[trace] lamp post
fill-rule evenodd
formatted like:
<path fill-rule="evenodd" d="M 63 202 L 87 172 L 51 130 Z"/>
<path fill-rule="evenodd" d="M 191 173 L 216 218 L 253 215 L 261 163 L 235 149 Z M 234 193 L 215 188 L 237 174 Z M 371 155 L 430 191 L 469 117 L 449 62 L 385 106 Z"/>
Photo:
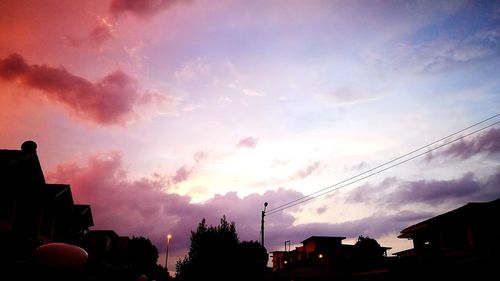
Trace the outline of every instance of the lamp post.
<path fill-rule="evenodd" d="M 170 235 L 169 233 L 166 237 L 166 249 L 165 266 L 165 270 L 167 271 L 167 275 L 169 273 L 168 268 L 168 258 L 169 246 L 169 242 L 172 237 L 171 233 Z"/>
<path fill-rule="evenodd" d="M 267 208 L 268 204 L 266 201 L 264 204 L 264 208 L 261 213 L 261 244 L 264 248 L 265 247 L 264 244 L 264 221 L 266 206 Z"/>

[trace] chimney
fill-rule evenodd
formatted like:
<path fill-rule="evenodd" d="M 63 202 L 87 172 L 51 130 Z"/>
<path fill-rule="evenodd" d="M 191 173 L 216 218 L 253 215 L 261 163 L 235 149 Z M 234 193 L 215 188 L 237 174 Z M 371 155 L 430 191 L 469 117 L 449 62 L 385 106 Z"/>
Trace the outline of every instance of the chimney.
<path fill-rule="evenodd" d="M 36 154 L 37 145 L 34 141 L 30 140 L 29 140 L 22 143 L 21 148 L 22 151 L 27 154 L 32 154 L 30 153 Z"/>

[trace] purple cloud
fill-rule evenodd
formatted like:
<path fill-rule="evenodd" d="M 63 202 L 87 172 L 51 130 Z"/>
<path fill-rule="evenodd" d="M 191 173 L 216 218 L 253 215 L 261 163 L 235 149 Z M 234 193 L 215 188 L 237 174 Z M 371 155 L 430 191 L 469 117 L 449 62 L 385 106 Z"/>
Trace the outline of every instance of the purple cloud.
<path fill-rule="evenodd" d="M 190 243 L 190 231 L 196 229 L 198 223 L 205 218 L 209 224 L 217 224 L 223 215 L 227 216 L 228 220 L 235 221 L 240 239 L 245 240 L 259 240 L 260 217 L 264 202 L 271 202 L 269 207 L 280 205 L 304 195 L 295 191 L 282 188 L 262 194 L 251 194 L 241 198 L 233 191 L 224 195 L 216 194 L 211 199 L 201 203 L 191 203 L 190 197 L 167 192 L 163 188 L 168 185 L 169 179 L 156 174 L 151 178 L 144 178 L 137 180 L 131 180 L 127 179 L 128 172 L 122 168 L 122 155 L 116 152 L 91 156 L 84 165 L 69 163 L 59 165 L 56 170 L 45 175 L 48 183 L 66 183 L 70 185 L 76 203 L 90 204 L 95 222 L 93 229 L 114 229 L 119 235 L 134 236 L 143 236 L 151 239 L 161 252 L 164 247 L 164 238 L 167 231 L 175 235 L 171 245 L 172 262 L 185 255 Z M 285 213 L 278 213 L 272 216 L 277 220 L 266 225 L 271 229 L 280 229 L 291 226 L 295 220 L 292 215 Z M 299 211 L 299 206 L 294 209 Z"/>
<path fill-rule="evenodd" d="M 500 128 L 493 128 L 476 137 L 469 140 L 465 140 L 463 139 L 451 145 L 441 152 L 437 152 L 435 156 L 430 155 L 426 158 L 429 160 L 438 156 L 443 156 L 453 158 L 459 158 L 463 160 L 473 157 L 475 155 L 483 153 L 490 155 L 500 152 Z"/>
<path fill-rule="evenodd" d="M 407 181 L 392 177 L 386 179 L 378 185 L 365 184 L 354 189 L 347 194 L 345 203 L 371 203 L 384 204 L 387 208 L 396 209 L 400 209 L 406 205 L 420 203 L 431 205 L 444 204 L 442 203 L 464 202 L 472 200 L 490 200 L 500 196 L 500 189 L 498 189 L 500 182 L 500 170 L 484 179 L 478 179 L 475 174 L 471 172 L 463 174 L 460 178 L 448 180 L 429 180 Z"/>
<path fill-rule="evenodd" d="M 394 177 L 388 177 L 380 183 L 376 185 L 371 185 L 373 184 L 366 183 L 353 189 L 353 190 L 349 192 L 346 198 L 346 203 L 357 203 L 370 202 L 374 198 L 373 194 L 382 194 L 386 190 L 391 187 L 395 185 L 399 180 Z"/>
<path fill-rule="evenodd" d="M 176 172 L 175 176 L 172 179 L 173 184 L 176 184 L 187 180 L 192 173 L 193 171 L 193 167 L 188 167 L 185 165 L 181 166 Z"/>
<path fill-rule="evenodd" d="M 460 179 L 446 180 L 424 180 L 404 182 L 397 189 L 397 190 L 389 195 L 388 201 L 394 204 L 416 203 L 419 202 L 431 204 L 441 203 L 452 198 L 462 198 L 480 192 L 481 188 L 480 184 L 475 177 L 473 173 L 466 173 Z"/>

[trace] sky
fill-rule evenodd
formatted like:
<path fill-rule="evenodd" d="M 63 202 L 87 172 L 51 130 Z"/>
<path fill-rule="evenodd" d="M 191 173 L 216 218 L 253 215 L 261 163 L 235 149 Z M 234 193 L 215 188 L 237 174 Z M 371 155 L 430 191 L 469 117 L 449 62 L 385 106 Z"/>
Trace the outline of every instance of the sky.
<path fill-rule="evenodd" d="M 38 145 L 37 151 L 47 183 L 70 184 L 76 204 L 91 204 L 95 226 L 90 229 L 111 229 L 123 236 L 142 236 L 151 240 L 160 251 L 159 263 L 164 263 L 166 234 L 170 233 L 168 268 L 175 271 L 175 262 L 188 253 L 190 234 L 204 217 L 209 225 L 217 225 L 222 216 L 235 223 L 240 240 L 258 240 L 264 201 L 269 203 L 265 220 L 265 245 L 268 251 L 284 250 L 284 241 L 290 240 L 293 248 L 312 235 L 344 236 L 351 245 L 361 235 L 375 238 L 382 246 L 392 247 L 389 254 L 412 247 L 411 241 L 396 238 L 403 228 L 471 202 L 485 202 L 500 198 L 500 135 L 499 116 L 445 140 L 461 139 L 444 146 L 389 169 L 336 188 L 302 204 L 276 212 L 270 210 L 367 171 L 390 160 L 500 113 L 500 1 L 263 1 L 154 0 L 68 1 L 0 0 L 0 148 L 19 149 L 22 142 L 33 139 Z M 491 126 L 468 136 L 473 130 Z"/>

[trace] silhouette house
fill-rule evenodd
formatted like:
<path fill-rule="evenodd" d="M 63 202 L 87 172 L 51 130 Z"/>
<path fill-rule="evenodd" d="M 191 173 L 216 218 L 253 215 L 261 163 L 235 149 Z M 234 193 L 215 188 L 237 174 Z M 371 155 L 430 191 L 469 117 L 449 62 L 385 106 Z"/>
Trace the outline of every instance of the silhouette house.
<path fill-rule="evenodd" d="M 29 280 L 33 277 L 37 277 L 36 265 L 32 264 L 32 254 L 37 247 L 43 244 L 59 242 L 81 246 L 90 255 L 84 270 L 80 272 L 80 278 L 89 278 L 89 280 L 123 280 L 130 277 L 132 264 L 129 259 L 129 237 L 121 237 L 112 230 L 89 230 L 94 224 L 90 205 L 82 205 L 74 203 L 70 186 L 66 184 L 54 184 L 46 183 L 39 159 L 36 152 L 37 144 L 32 141 L 27 141 L 22 144 L 21 150 L 0 150 L 0 273 L 17 280 Z M 59 272 L 51 272 L 64 275 L 64 269 Z"/>
<path fill-rule="evenodd" d="M 127 257 L 128 251 L 129 237 L 123 236 L 119 236 L 114 230 L 92 230 L 87 233 L 83 244 L 85 249 L 87 249 L 92 260 L 92 262 L 99 262 L 109 264 L 123 264 Z"/>
<path fill-rule="evenodd" d="M 500 249 L 500 198 L 493 201 L 479 203 L 473 202 L 443 214 L 431 218 L 408 227 L 402 230 L 398 238 L 405 238 L 413 240 L 413 249 L 402 251 L 394 254 L 400 257 L 413 258 L 419 261 L 456 261 L 475 260 L 490 257 L 494 255 L 498 256 Z"/>
<path fill-rule="evenodd" d="M 21 150 L 0 150 L 0 249 L 0 261 L 4 261 L 17 263 L 26 262 L 35 248 L 41 244 L 53 242 L 62 242 L 78 244 L 82 241 L 84 235 L 93 224 L 93 220 L 90 206 L 74 204 L 70 186 L 65 184 L 50 184 L 46 183 L 36 151 L 37 145 L 32 141 L 27 141 L 22 144 Z"/>

